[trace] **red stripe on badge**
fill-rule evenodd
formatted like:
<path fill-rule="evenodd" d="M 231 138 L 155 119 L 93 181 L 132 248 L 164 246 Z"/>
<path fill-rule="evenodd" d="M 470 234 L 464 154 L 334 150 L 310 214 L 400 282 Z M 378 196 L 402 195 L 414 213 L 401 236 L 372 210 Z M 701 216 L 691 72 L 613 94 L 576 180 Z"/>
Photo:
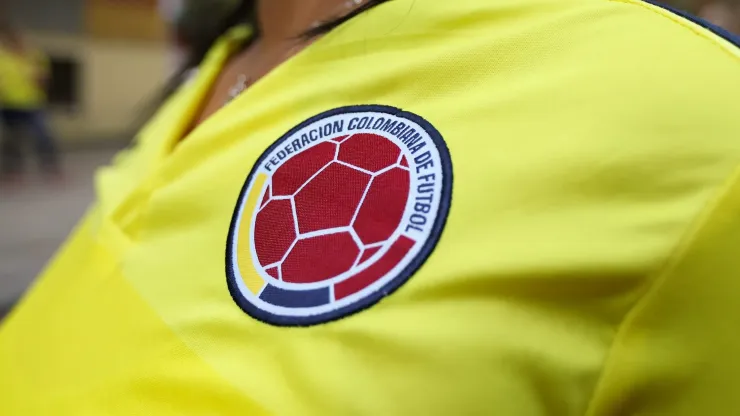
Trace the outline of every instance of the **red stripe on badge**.
<path fill-rule="evenodd" d="M 393 244 L 386 254 L 368 268 L 360 273 L 340 282 L 335 285 L 335 299 L 339 300 L 358 292 L 372 284 L 384 276 L 400 263 L 417 242 L 405 236 L 401 236 Z"/>

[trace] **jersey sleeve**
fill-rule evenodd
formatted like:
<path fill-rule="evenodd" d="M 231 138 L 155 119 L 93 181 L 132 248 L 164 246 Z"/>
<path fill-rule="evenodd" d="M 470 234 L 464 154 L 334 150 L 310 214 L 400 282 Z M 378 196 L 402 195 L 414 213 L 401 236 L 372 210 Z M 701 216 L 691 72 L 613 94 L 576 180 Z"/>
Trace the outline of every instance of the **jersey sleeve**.
<path fill-rule="evenodd" d="M 740 257 L 737 250 L 740 245 L 740 183 L 736 174 L 721 190 L 685 237 L 663 269 L 649 280 L 640 301 L 636 303 L 621 325 L 610 353 L 588 415 L 595 416 L 620 415 L 719 415 L 740 407 L 740 396 L 736 393 L 740 380 L 740 360 L 736 357 L 740 346 L 740 331 L 736 328 L 740 318 Z"/>
<path fill-rule="evenodd" d="M 740 137 L 740 124 L 737 110 L 740 99 L 740 50 L 728 39 L 723 39 L 696 23 L 656 6 L 627 0 L 626 4 L 646 9 L 654 18 L 673 23 L 682 46 L 703 43 L 714 56 L 710 61 L 721 65 L 703 67 L 705 60 L 695 64 L 678 57 L 675 75 L 684 83 L 677 83 L 673 91 L 689 92 L 696 100 L 664 100 L 672 94 L 664 93 L 663 104 L 672 110 L 643 125 L 642 130 L 686 120 L 683 130 L 671 132 L 672 145 L 666 145 L 661 158 L 669 157 L 676 149 L 691 148 L 690 153 L 701 157 L 703 168 L 693 170 L 691 183 L 703 183 L 708 196 L 689 222 L 663 262 L 645 277 L 644 285 L 619 325 L 585 414 L 589 416 L 654 415 L 688 416 L 729 414 L 740 407 L 740 397 L 737 393 L 740 382 L 740 332 L 737 328 L 740 317 L 740 182 L 740 152 L 736 144 Z M 700 179 L 701 173 L 722 166 L 725 174 L 716 180 Z M 679 178 L 692 170 L 686 167 L 661 171 L 666 177 Z M 678 194 L 685 192 L 677 187 Z"/>

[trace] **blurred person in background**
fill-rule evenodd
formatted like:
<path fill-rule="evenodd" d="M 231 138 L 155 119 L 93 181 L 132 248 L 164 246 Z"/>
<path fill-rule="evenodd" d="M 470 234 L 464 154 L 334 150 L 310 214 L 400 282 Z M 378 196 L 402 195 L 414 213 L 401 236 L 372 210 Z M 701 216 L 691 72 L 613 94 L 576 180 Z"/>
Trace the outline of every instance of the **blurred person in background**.
<path fill-rule="evenodd" d="M 510 3 L 485 0 L 264 0 L 239 2 L 199 48 L 192 48 L 183 69 L 200 68 L 187 84 L 170 84 L 160 107 L 128 151 L 97 176 L 97 200 L 63 248 L 0 329 L 0 413 L 4 415 L 511 415 L 534 416 L 721 415 L 740 407 L 740 333 L 735 326 L 740 317 L 740 174 L 740 56 L 737 39 L 721 37 L 660 7 L 635 0 L 518 0 Z"/>
<path fill-rule="evenodd" d="M 46 86 L 49 74 L 48 60 L 42 51 L 28 42 L 17 29 L 4 22 L 0 27 L 0 119 L 4 126 L 0 151 L 2 156 L 0 160 L 0 181 L 4 183 L 16 183 L 21 179 L 24 168 L 23 157 L 24 138 L 31 137 L 34 142 L 34 148 L 39 160 L 42 171 L 47 179 L 59 179 L 61 174 L 59 158 L 56 144 L 46 120 Z"/>
<path fill-rule="evenodd" d="M 711 0 L 702 2 L 698 14 L 709 22 L 736 34 L 740 34 L 740 0 Z"/>

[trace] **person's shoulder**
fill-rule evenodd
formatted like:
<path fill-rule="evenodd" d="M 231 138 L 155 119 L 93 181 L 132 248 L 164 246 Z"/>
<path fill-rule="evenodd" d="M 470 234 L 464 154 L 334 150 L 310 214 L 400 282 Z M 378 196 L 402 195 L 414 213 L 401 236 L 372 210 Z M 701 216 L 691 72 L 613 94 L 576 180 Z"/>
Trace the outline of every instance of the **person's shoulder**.
<path fill-rule="evenodd" d="M 489 25 L 480 25 L 480 33 L 497 33 L 495 40 L 507 47 L 487 46 L 499 53 L 494 62 L 516 63 L 514 80 L 529 72 L 538 74 L 539 83 L 546 84 L 551 92 L 567 92 L 567 101 L 552 110 L 565 115 L 574 112 L 599 123 L 626 146 L 655 149 L 659 144 L 669 150 L 682 146 L 715 150 L 723 156 L 740 160 L 740 117 L 737 112 L 740 99 L 740 37 L 680 10 L 649 1 L 637 0 L 526 0 L 494 11 L 495 6 L 484 6 L 490 10 Z M 491 57 L 480 54 L 479 62 L 489 65 Z M 483 5 L 479 0 L 460 0 Z M 548 101 L 554 94 L 542 98 Z M 501 55 L 502 48 L 509 55 Z"/>
<path fill-rule="evenodd" d="M 740 36 L 682 10 L 662 4 L 655 0 L 524 0 L 520 2 L 490 2 L 483 0 L 459 0 L 452 6 L 437 6 L 440 10 L 430 20 L 436 25 L 445 24 L 450 28 L 505 42 L 521 42 L 526 48 L 517 48 L 521 51 L 536 50 L 542 45 L 549 46 L 549 51 L 538 50 L 543 61 L 558 52 L 570 52 L 577 61 L 572 61 L 572 65 L 587 65 L 594 62 L 619 66 L 620 61 L 628 64 L 636 61 L 655 70 L 671 69 L 664 75 L 676 79 L 674 75 L 691 74 L 706 76 L 709 71 L 720 72 L 728 78 L 740 78 Z"/>
<path fill-rule="evenodd" d="M 694 69 L 705 69 L 718 65 L 731 65 L 735 71 L 740 63 L 740 36 L 690 13 L 652 0 L 584 0 L 586 5 L 596 2 L 603 14 L 603 19 L 595 19 L 590 22 L 591 26 L 603 28 L 596 38 L 615 38 L 626 46 L 631 46 L 635 53 L 646 51 L 653 51 L 653 59 L 648 58 L 648 62 L 656 59 L 680 61 L 683 68 Z M 702 58 L 702 61 L 690 63 L 686 58 Z M 629 51 L 624 49 L 614 51 L 629 56 Z M 586 10 L 585 5 L 579 8 Z"/>
<path fill-rule="evenodd" d="M 672 151 L 679 145 L 707 150 L 714 149 L 724 157 L 732 157 L 731 167 L 740 160 L 740 118 L 737 113 L 740 100 L 740 37 L 690 14 L 661 4 L 638 0 L 586 0 L 579 15 L 601 14 L 602 18 L 587 19 L 586 27 L 580 30 L 593 32 L 591 39 L 584 36 L 579 45 L 600 53 L 580 54 L 578 65 L 592 68 L 584 73 L 592 79 L 589 88 L 601 83 L 614 96 L 610 101 L 623 110 L 623 126 L 615 127 L 627 133 L 632 129 L 639 128 L 643 130 L 635 137 L 641 137 L 646 130 L 653 133 L 649 135 Z M 590 49 L 590 43 L 597 45 Z"/>
<path fill-rule="evenodd" d="M 680 10 L 643 0 L 529 0 L 515 1 L 459 0 L 450 3 L 433 0 L 399 0 L 386 3 L 332 37 L 342 39 L 331 45 L 342 43 L 354 46 L 366 55 L 371 45 L 378 46 L 377 50 L 400 49 L 407 44 L 413 44 L 413 51 L 403 47 L 404 53 L 399 56 L 407 60 L 423 57 L 427 50 L 434 51 L 436 62 L 464 57 L 468 67 L 486 69 L 496 67 L 497 72 L 515 67 L 519 73 L 540 70 L 556 71 L 563 68 L 590 71 L 614 78 L 603 80 L 618 88 L 620 78 L 638 84 L 645 73 L 660 74 L 671 82 L 670 89 L 702 87 L 706 89 L 731 83 L 740 85 L 740 42 L 740 37 Z M 646 91 L 664 88 L 666 84 L 655 83 Z"/>

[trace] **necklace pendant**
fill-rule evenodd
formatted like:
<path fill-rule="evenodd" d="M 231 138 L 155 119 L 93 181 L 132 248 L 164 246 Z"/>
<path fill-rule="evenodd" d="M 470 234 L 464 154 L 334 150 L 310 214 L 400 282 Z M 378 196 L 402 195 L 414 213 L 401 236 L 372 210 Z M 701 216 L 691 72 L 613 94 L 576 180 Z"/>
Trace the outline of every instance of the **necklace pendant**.
<path fill-rule="evenodd" d="M 228 91 L 227 97 L 224 103 L 224 105 L 229 103 L 237 97 L 244 91 L 246 90 L 248 82 L 248 78 L 244 75 L 239 75 L 236 83 Z"/>

